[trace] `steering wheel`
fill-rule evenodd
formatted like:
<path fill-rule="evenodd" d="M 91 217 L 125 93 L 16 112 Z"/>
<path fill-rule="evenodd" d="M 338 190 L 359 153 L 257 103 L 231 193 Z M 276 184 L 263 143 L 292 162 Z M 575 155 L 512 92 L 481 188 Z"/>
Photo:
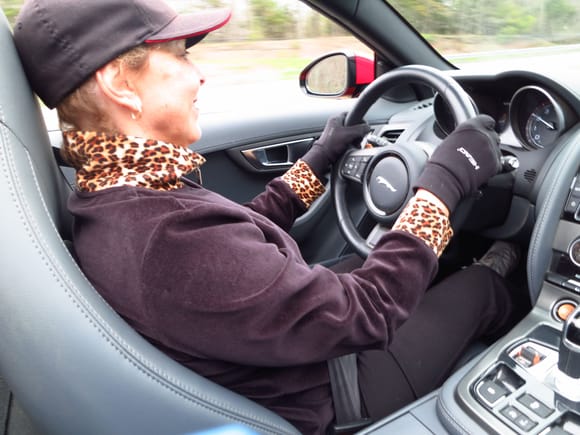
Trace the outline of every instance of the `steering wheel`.
<path fill-rule="evenodd" d="M 402 136 L 393 144 L 384 145 L 382 138 L 370 136 L 368 140 L 374 147 L 362 149 L 352 149 L 346 152 L 338 163 L 333 166 L 332 183 L 333 198 L 340 230 L 347 241 L 358 254 L 364 258 L 369 254 L 372 248 L 359 233 L 350 215 L 346 202 L 346 191 L 349 183 L 361 184 L 365 205 L 368 211 L 379 224 L 392 225 L 414 192 L 412 187 L 423 169 L 428 157 L 425 151 L 413 141 L 401 140 Z M 449 108 L 457 125 L 466 120 L 477 115 L 477 110 L 467 94 L 456 81 L 434 68 L 420 65 L 410 65 L 395 69 L 377 78 L 363 91 L 352 109 L 346 116 L 345 126 L 361 123 L 369 108 L 391 88 L 398 85 L 412 83 L 427 85 L 434 89 L 443 99 Z"/>

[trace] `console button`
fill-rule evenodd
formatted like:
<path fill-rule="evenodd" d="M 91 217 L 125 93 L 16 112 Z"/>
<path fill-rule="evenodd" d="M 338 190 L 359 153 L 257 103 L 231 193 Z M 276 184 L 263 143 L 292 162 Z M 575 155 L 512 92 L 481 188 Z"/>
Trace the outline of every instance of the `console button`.
<path fill-rule="evenodd" d="M 542 418 L 546 418 L 554 412 L 554 410 L 550 408 L 538 400 L 533 396 L 526 393 L 518 398 L 518 401 L 524 405 L 527 408 L 537 415 Z"/>
<path fill-rule="evenodd" d="M 575 310 L 576 306 L 575 304 L 570 302 L 565 301 L 556 305 L 554 313 L 558 320 L 565 321 L 571 313 Z"/>
<path fill-rule="evenodd" d="M 534 428 L 537 424 L 537 423 L 530 419 L 530 418 L 523 414 L 521 414 L 519 418 L 515 421 L 515 423 L 518 427 L 527 432 Z"/>
<path fill-rule="evenodd" d="M 539 363 L 545 359 L 545 355 L 538 350 L 532 346 L 528 345 L 523 345 L 512 357 L 516 361 L 526 368 L 532 367 Z"/>
<path fill-rule="evenodd" d="M 580 198 L 574 196 L 570 196 L 565 206 L 565 212 L 568 213 L 575 214 L 576 212 L 579 208 L 580 202 Z"/>
<path fill-rule="evenodd" d="M 535 427 L 538 424 L 532 420 L 524 414 L 519 411 L 514 407 L 510 405 L 504 408 L 500 411 L 505 417 L 517 426 L 524 431 L 529 431 Z"/>
<path fill-rule="evenodd" d="M 580 210 L 580 175 L 576 177 L 576 181 L 572 187 L 570 194 L 565 206 L 565 212 L 575 215 L 575 220 Z"/>
<path fill-rule="evenodd" d="M 511 406 L 507 406 L 501 410 L 501 414 L 505 416 L 509 420 L 513 422 L 515 422 L 518 417 L 522 415 L 515 407 Z"/>
<path fill-rule="evenodd" d="M 580 283 L 577 281 L 570 279 L 568 279 L 562 283 L 562 286 L 567 289 L 571 290 L 577 293 L 580 293 Z"/>
<path fill-rule="evenodd" d="M 556 285 L 561 286 L 566 279 L 564 276 L 555 273 L 549 272 L 547 272 L 545 277 L 546 281 Z"/>
<path fill-rule="evenodd" d="M 492 406 L 500 399 L 505 396 L 509 394 L 508 390 L 498 382 L 493 380 L 487 380 L 480 383 L 476 389 L 481 398 L 485 399 L 485 402 Z"/>
<path fill-rule="evenodd" d="M 572 194 L 575 195 L 580 196 L 580 175 L 579 173 L 572 188 Z"/>

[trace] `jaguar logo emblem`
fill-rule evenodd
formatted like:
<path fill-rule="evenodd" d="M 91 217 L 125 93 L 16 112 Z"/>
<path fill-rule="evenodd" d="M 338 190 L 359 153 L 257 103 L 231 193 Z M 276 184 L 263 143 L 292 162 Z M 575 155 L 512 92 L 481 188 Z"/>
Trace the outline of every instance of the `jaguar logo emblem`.
<path fill-rule="evenodd" d="M 393 185 L 385 178 L 384 177 L 379 175 L 379 176 L 376 177 L 376 181 L 379 185 L 383 185 L 392 192 L 397 192 L 397 188 L 396 190 Z"/>

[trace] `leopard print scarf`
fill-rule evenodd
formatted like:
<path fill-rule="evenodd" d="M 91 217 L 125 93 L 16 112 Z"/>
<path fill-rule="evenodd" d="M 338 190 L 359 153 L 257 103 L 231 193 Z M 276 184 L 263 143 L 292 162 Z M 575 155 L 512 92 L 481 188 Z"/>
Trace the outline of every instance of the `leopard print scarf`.
<path fill-rule="evenodd" d="M 133 186 L 165 191 L 173 190 L 183 187 L 182 176 L 199 170 L 199 166 L 205 162 L 205 158 L 193 151 L 164 142 L 122 135 L 110 135 L 101 133 L 78 131 L 63 132 L 64 145 L 60 153 L 66 162 L 76 169 L 76 179 L 79 190 L 90 192 L 118 186 Z"/>

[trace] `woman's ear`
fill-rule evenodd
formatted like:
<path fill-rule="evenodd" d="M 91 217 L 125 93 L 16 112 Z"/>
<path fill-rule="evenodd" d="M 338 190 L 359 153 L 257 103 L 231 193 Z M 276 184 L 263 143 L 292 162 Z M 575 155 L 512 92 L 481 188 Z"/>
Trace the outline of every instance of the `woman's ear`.
<path fill-rule="evenodd" d="M 141 100 L 131 85 L 131 82 L 121 68 L 118 62 L 113 61 L 107 64 L 96 71 L 95 76 L 96 81 L 103 94 L 117 107 L 123 109 L 128 110 L 132 117 L 134 117 L 134 113 L 141 114 L 142 106 Z"/>

